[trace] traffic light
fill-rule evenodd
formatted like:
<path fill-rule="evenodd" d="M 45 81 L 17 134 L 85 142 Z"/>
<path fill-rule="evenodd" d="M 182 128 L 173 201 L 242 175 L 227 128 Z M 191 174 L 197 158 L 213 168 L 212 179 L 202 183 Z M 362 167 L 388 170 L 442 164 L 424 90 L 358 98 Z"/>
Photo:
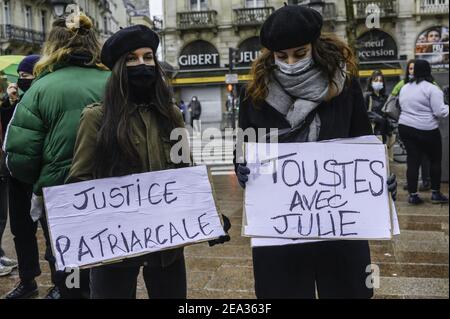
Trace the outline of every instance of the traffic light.
<path fill-rule="evenodd" d="M 239 60 L 239 54 L 238 49 L 233 48 L 229 48 L 229 67 L 230 71 L 234 69 L 236 63 L 237 64 Z"/>
<path fill-rule="evenodd" d="M 229 93 L 233 92 L 233 85 L 232 84 L 228 84 L 227 86 L 227 90 Z"/>

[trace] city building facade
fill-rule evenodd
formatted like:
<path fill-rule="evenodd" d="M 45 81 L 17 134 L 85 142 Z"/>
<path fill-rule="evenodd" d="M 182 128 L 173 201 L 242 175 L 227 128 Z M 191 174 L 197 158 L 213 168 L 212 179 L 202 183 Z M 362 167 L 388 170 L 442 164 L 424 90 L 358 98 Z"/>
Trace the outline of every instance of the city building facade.
<path fill-rule="evenodd" d="M 187 102 L 194 96 L 198 97 L 203 106 L 202 122 L 220 122 L 226 103 L 228 94 L 225 75 L 229 73 L 230 48 L 237 49 L 237 57 L 233 72 L 238 74 L 239 86 L 249 80 L 250 65 L 258 55 L 261 48 L 258 37 L 260 28 L 264 20 L 275 10 L 283 6 L 285 1 L 277 0 L 174 0 L 164 2 L 164 14 L 161 33 L 163 45 L 162 51 L 163 60 L 173 66 L 175 70 L 172 75 L 177 99 Z M 362 79 L 367 78 L 376 69 L 381 69 L 387 75 L 390 88 L 401 76 L 407 60 L 417 57 L 425 58 L 432 62 L 436 77 L 441 84 L 448 84 L 448 34 L 449 0 L 384 0 L 374 1 L 370 0 L 300 1 L 290 0 L 289 4 L 307 5 L 321 11 L 325 21 L 324 31 L 334 33 L 342 38 L 347 39 L 349 31 L 354 33 L 356 50 L 360 63 L 360 75 Z M 354 18 L 347 18 L 349 3 L 351 3 L 351 14 Z"/>
<path fill-rule="evenodd" d="M 56 1 L 50 0 L 0 0 L 0 54 L 26 54 L 39 52 L 51 28 L 51 24 L 55 18 L 54 5 Z M 131 19 L 124 0 L 79 0 L 75 1 L 66 1 L 67 4 L 77 4 L 83 12 L 92 19 L 99 36 L 103 41 L 107 38 L 121 27 L 127 26 L 131 24 Z"/>
<path fill-rule="evenodd" d="M 126 0 L 125 3 L 127 10 L 128 14 L 130 17 L 130 25 L 142 24 L 154 28 L 153 23 L 150 17 L 149 6 L 149 0 Z"/>

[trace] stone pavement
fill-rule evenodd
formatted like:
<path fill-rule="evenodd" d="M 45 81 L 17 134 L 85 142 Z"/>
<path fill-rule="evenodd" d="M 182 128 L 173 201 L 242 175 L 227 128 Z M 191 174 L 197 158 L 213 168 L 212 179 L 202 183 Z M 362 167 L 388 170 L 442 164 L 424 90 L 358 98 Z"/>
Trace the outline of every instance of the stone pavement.
<path fill-rule="evenodd" d="M 391 164 L 399 179 L 399 195 L 397 206 L 402 234 L 391 242 L 371 242 L 371 247 L 373 263 L 379 265 L 381 272 L 380 288 L 376 292 L 376 298 L 449 298 L 449 206 L 431 205 L 428 198 L 430 194 L 422 194 L 428 202 L 420 207 L 411 207 L 406 202 L 406 192 L 402 190 L 405 180 L 405 165 Z M 243 193 L 233 175 L 212 176 L 217 196 L 217 202 L 220 211 L 230 217 L 233 226 L 230 232 L 232 239 L 229 243 L 211 248 L 205 243 L 186 248 L 186 258 L 188 274 L 188 298 L 254 298 L 251 251 L 249 239 L 241 237 L 240 233 Z M 39 241 L 41 252 L 43 274 L 38 278 L 40 289 L 40 297 L 44 296 L 51 283 L 47 264 L 43 258 L 44 244 L 42 233 L 39 229 Z M 16 271 L 11 276 L 0 278 L 0 296 L 12 289 L 18 278 Z M 7 232 L 4 240 L 5 250 L 9 256 L 15 256 L 11 234 Z M 138 288 L 138 298 L 146 298 L 146 293 L 142 279 L 140 277 Z M 443 193 L 448 194 L 448 183 L 443 186 Z"/>

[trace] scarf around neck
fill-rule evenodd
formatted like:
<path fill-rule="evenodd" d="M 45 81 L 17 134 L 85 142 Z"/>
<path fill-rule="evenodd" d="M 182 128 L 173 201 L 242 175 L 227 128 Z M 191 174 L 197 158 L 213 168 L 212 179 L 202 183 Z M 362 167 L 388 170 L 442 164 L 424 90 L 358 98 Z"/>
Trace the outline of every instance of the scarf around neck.
<path fill-rule="evenodd" d="M 268 84 L 269 93 L 265 101 L 283 115 L 290 124 L 291 130 L 295 130 L 304 124 L 307 117 L 311 112 L 314 112 L 319 105 L 326 100 L 330 92 L 330 87 L 327 75 L 316 67 L 313 67 L 301 73 L 294 75 L 287 75 L 278 70 L 275 70 Z M 319 137 L 321 123 L 319 115 L 317 113 L 308 128 L 309 130 L 306 141 L 296 141 L 299 142 L 316 142 Z M 336 85 L 334 96 L 338 95 L 344 90 L 346 76 L 345 72 L 338 70 L 334 78 Z"/>

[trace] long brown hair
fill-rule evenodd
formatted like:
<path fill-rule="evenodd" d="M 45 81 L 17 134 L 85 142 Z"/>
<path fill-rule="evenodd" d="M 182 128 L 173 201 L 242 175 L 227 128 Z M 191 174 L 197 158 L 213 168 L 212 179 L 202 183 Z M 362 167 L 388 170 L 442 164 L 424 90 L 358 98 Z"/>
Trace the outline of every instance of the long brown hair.
<path fill-rule="evenodd" d="M 79 27 L 68 27 L 64 18 L 60 18 L 54 21 L 47 40 L 44 45 L 41 58 L 34 68 L 34 74 L 37 78 L 41 74 L 46 71 L 52 72 L 55 65 L 68 59 L 71 54 L 84 54 L 93 58 L 85 65 L 97 65 L 101 68 L 100 59 L 101 46 L 93 28 L 93 24 L 90 18 L 84 15 L 79 15 Z"/>
<path fill-rule="evenodd" d="M 323 33 L 321 37 L 312 44 L 312 55 L 316 66 L 321 70 L 327 74 L 330 85 L 334 84 L 334 78 L 337 71 L 340 70 L 344 72 L 342 65 L 346 65 L 347 84 L 350 83 L 352 77 L 357 76 L 358 72 L 356 58 L 352 49 L 343 41 L 333 34 L 329 34 Z M 275 69 L 274 52 L 263 47 L 262 53 L 257 60 L 253 63 L 251 73 L 252 80 L 248 83 L 247 88 L 248 96 L 256 103 L 262 102 L 268 96 L 268 83 L 271 73 Z"/>
<path fill-rule="evenodd" d="M 98 136 L 96 153 L 94 167 L 94 178 L 100 178 L 126 175 L 132 173 L 138 173 L 142 169 L 138 153 L 133 140 L 134 136 L 130 124 L 130 119 L 137 110 L 137 106 L 129 100 L 129 89 L 127 68 L 126 63 L 127 53 L 120 58 L 113 67 L 111 75 L 107 83 L 104 97 L 103 106 L 104 112 L 101 127 Z M 177 114 L 172 102 L 173 93 L 166 76 L 155 55 L 155 60 L 157 76 L 156 81 L 153 87 L 152 101 L 150 107 L 155 109 L 154 115 L 158 117 L 159 129 L 160 133 L 169 138 L 172 129 L 183 126 L 183 124 Z"/>

